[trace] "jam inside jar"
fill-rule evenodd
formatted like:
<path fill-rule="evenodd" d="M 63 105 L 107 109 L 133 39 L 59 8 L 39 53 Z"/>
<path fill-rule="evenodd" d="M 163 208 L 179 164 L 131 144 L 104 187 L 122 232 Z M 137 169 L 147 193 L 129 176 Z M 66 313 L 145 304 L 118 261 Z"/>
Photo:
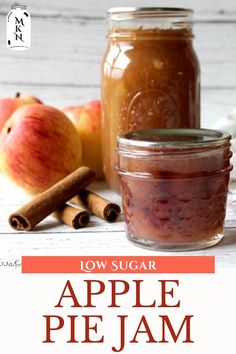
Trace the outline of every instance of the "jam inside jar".
<path fill-rule="evenodd" d="M 118 164 L 117 169 L 121 185 L 123 207 L 128 239 L 134 243 L 146 248 L 167 251 L 181 251 L 205 248 L 217 243 L 223 238 L 223 233 L 229 178 L 231 169 L 230 158 L 232 154 L 230 150 L 230 135 L 224 132 L 204 129 L 157 129 L 128 133 L 118 138 Z"/>
<path fill-rule="evenodd" d="M 161 128 L 200 128 L 200 72 L 198 59 L 193 47 L 192 10 L 171 8 L 143 8 L 139 9 L 133 8 L 117 8 L 109 10 L 109 21 L 108 44 L 102 67 L 102 101 L 103 121 L 102 138 L 104 171 L 107 181 L 112 189 L 119 191 L 119 184 L 115 169 L 117 163 L 116 148 L 116 140 L 118 135 L 137 130 Z"/>

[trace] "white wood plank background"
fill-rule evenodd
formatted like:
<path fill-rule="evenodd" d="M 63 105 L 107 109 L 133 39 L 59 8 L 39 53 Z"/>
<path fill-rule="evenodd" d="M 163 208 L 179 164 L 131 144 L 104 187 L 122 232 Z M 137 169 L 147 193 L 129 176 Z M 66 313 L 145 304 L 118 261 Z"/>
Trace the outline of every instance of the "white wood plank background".
<path fill-rule="evenodd" d="M 106 43 L 106 23 L 105 19 L 107 7 L 123 5 L 123 2 L 110 0 L 97 1 L 93 0 L 82 1 L 70 0 L 48 1 L 44 0 L 40 1 L 33 0 L 25 1 L 33 17 L 32 41 L 32 48 L 27 52 L 14 52 L 6 50 L 5 41 L 5 16 L 9 8 L 9 1 L 2 0 L 0 8 L 0 24 L 1 28 L 0 45 L 0 96 L 13 95 L 16 90 L 28 94 L 32 93 L 42 98 L 46 103 L 61 107 L 71 103 L 82 102 L 95 97 L 99 97 L 100 75 L 100 66 Z M 203 126 L 211 126 L 212 122 L 221 117 L 234 108 L 236 102 L 236 0 L 201 1 L 195 0 L 174 1 L 174 6 L 185 6 L 195 8 L 195 46 L 201 61 L 202 75 L 202 118 Z M 127 0 L 125 6 L 173 5 L 173 1 L 162 1 Z"/>
<path fill-rule="evenodd" d="M 126 0 L 125 2 L 109 0 L 39 0 L 24 1 L 32 16 L 32 48 L 28 51 L 19 52 L 7 51 L 5 41 L 5 18 L 12 2 L 1 0 L 0 5 L 0 97 L 12 95 L 17 91 L 27 94 L 32 94 L 43 99 L 45 103 L 61 107 L 65 105 L 83 102 L 100 96 L 100 66 L 106 43 L 106 23 L 105 18 L 107 8 L 114 6 L 169 6 L 182 6 L 194 8 L 195 12 L 195 47 L 201 62 L 202 80 L 202 118 L 203 126 L 209 127 L 219 118 L 226 116 L 236 105 L 236 0 L 210 0 L 206 1 L 192 0 L 162 1 Z M 50 218 L 33 233 L 15 233 L 7 225 L 7 216 L 28 199 L 0 177 L 0 259 L 7 260 L 19 259 L 22 254 L 46 254 L 50 255 L 83 254 L 105 254 L 110 255 L 132 254 L 143 255 L 151 253 L 132 246 L 125 240 L 124 227 L 122 220 L 113 225 L 105 224 L 95 217 L 90 227 L 78 232 L 73 232 L 65 226 L 58 224 Z M 218 264 L 223 266 L 236 265 L 236 230 L 232 229 L 229 217 L 224 241 L 215 247 L 204 251 L 195 252 L 194 254 L 217 254 Z M 100 190 L 114 200 L 119 197 L 111 194 L 100 185 Z"/>

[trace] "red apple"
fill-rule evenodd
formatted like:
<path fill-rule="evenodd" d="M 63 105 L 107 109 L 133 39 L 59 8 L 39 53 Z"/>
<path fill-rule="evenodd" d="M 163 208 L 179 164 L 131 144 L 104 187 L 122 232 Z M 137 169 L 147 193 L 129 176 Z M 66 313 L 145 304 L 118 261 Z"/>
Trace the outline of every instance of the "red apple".
<path fill-rule="evenodd" d="M 4 98 L 0 99 L 0 132 L 2 131 L 3 127 L 8 119 L 10 118 L 14 111 L 18 109 L 20 107 L 28 104 L 41 103 L 42 103 L 40 100 L 32 96 L 22 96 L 18 93 L 17 93 L 15 98 Z"/>
<path fill-rule="evenodd" d="M 102 179 L 103 177 L 102 151 L 101 146 L 101 104 L 99 100 L 93 100 L 83 105 L 77 106 L 70 106 L 63 109 L 63 110 L 73 123 L 76 128 L 82 143 L 82 164 L 89 167 L 96 172 L 97 179 Z"/>
<path fill-rule="evenodd" d="M 80 166 L 81 160 L 81 143 L 77 131 L 71 122 L 64 113 L 54 108 L 38 104 L 33 104 L 19 108 L 6 123 L 0 137 L 0 168 L 3 173 L 19 186 L 32 193 L 38 193 L 48 188 Z"/>

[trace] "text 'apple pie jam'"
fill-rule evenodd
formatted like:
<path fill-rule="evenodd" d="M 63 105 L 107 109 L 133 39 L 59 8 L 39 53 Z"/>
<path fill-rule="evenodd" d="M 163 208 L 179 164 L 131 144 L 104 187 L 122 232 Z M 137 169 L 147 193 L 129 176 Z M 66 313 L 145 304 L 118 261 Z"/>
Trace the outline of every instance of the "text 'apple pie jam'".
<path fill-rule="evenodd" d="M 112 189 L 119 191 L 119 185 L 115 170 L 117 158 L 115 151 L 117 135 L 123 134 L 134 130 L 161 128 L 200 128 L 200 77 L 199 63 L 193 47 L 192 18 L 192 10 L 186 9 L 164 8 L 116 8 L 109 11 L 109 20 L 108 47 L 104 58 L 102 70 L 103 144 L 104 171 L 107 180 Z"/>
<path fill-rule="evenodd" d="M 232 168 L 230 164 L 230 158 L 232 154 L 230 150 L 230 135 L 225 132 L 201 129 L 158 129 L 128 133 L 118 138 L 118 173 L 121 184 L 123 207 L 128 239 L 143 247 L 160 250 L 188 250 L 199 249 L 211 246 L 217 243 L 222 239 L 226 209 L 229 175 Z"/>

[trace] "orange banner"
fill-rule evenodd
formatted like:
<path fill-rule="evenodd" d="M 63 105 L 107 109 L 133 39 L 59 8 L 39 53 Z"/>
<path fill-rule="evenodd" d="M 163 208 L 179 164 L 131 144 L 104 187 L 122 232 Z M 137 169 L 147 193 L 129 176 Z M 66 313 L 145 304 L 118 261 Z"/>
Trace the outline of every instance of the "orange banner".
<path fill-rule="evenodd" d="M 22 273 L 64 273 L 68 274 L 73 273 L 111 273 L 115 274 L 128 273 L 147 273 L 151 274 L 160 273 L 215 273 L 215 256 L 132 256 L 51 256 L 22 256 Z"/>

